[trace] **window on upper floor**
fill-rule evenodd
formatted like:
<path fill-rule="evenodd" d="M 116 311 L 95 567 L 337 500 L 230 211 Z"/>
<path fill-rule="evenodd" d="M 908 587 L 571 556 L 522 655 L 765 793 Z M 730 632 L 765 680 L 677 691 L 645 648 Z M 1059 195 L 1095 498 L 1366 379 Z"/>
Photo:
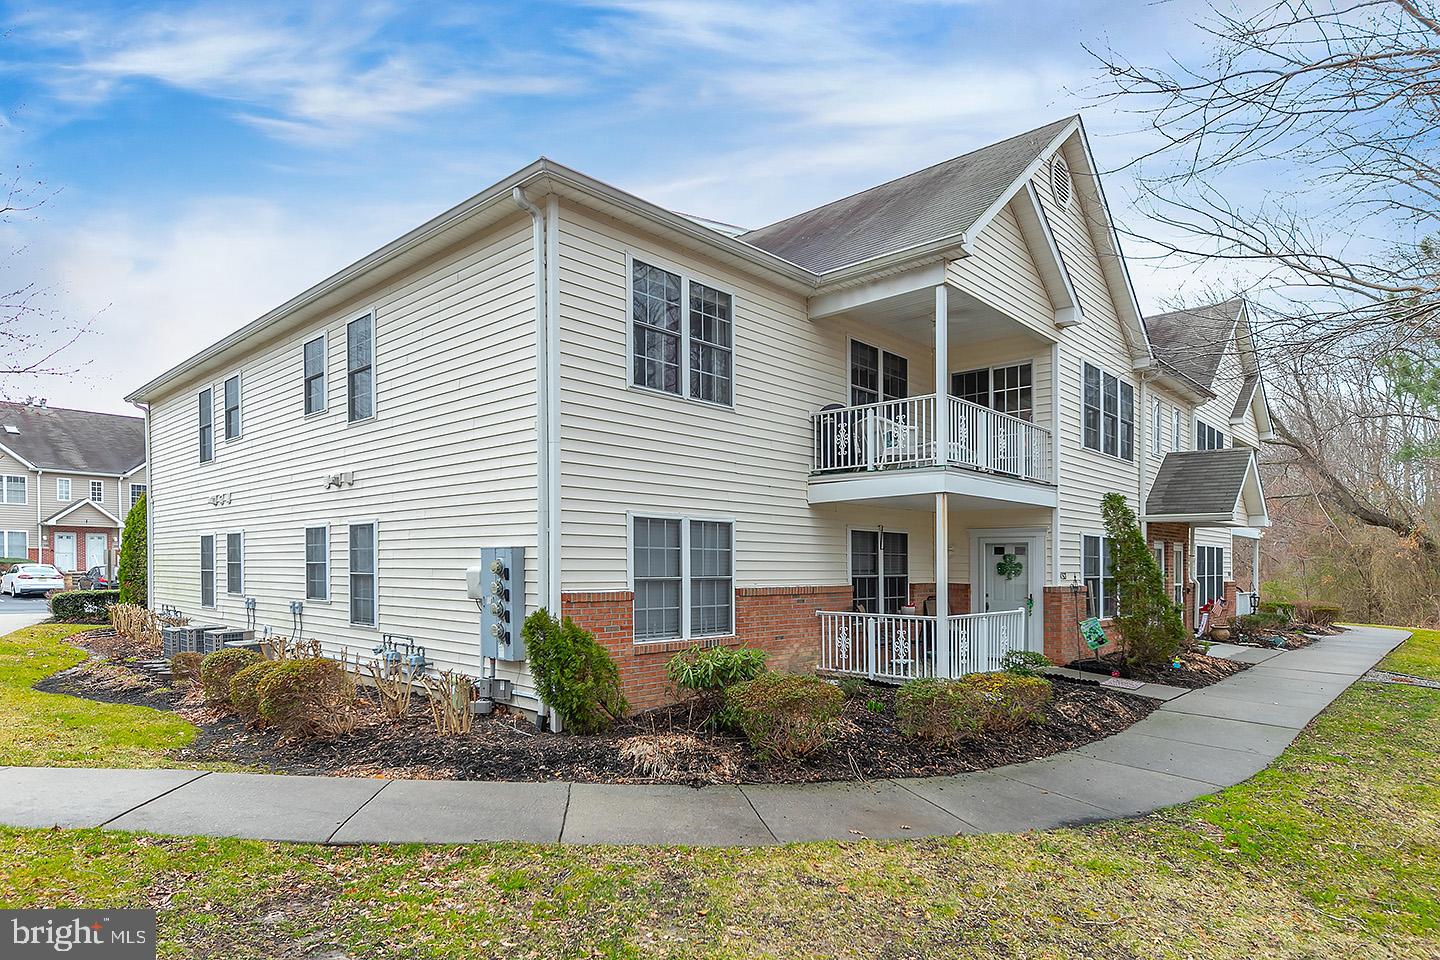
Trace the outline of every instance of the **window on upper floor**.
<path fill-rule="evenodd" d="M 1151 403 L 1151 451 L 1157 454 L 1163 451 L 1163 433 L 1164 423 L 1162 403 L 1158 398 L 1152 398 Z"/>
<path fill-rule="evenodd" d="M 349 423 L 367 420 L 374 416 L 375 394 L 373 371 L 374 350 L 373 321 L 369 314 L 349 322 L 347 326 L 347 390 Z"/>
<path fill-rule="evenodd" d="M 303 375 L 304 415 L 309 415 L 326 410 L 325 369 L 326 337 L 322 335 L 305 343 L 303 349 Z"/>
<path fill-rule="evenodd" d="M 22 505 L 28 503 L 28 478 L 23 475 L 6 475 L 3 479 L 3 489 L 0 493 L 5 504 L 11 504 Z"/>
<path fill-rule="evenodd" d="M 212 462 L 214 454 L 213 433 L 213 394 L 211 388 L 206 388 L 198 393 L 198 435 L 199 457 L 201 463 Z"/>
<path fill-rule="evenodd" d="M 68 478 L 57 478 L 56 483 L 56 498 L 58 502 L 65 503 L 72 501 L 72 481 Z"/>
<path fill-rule="evenodd" d="M 90 483 L 90 489 L 89 498 L 92 503 L 104 503 L 104 483 L 100 480 L 92 480 Z"/>
<path fill-rule="evenodd" d="M 631 381 L 636 386 L 725 406 L 733 404 L 734 354 L 733 295 L 683 275 L 633 259 L 630 284 L 632 360 Z"/>
<path fill-rule="evenodd" d="M 633 521 L 632 542 L 634 602 L 633 629 L 635 641 L 659 641 L 729 635 L 734 633 L 733 526 L 732 522 L 699 519 L 635 517 Z"/>
<path fill-rule="evenodd" d="M 1107 537 L 1096 535 L 1085 535 L 1082 539 L 1082 556 L 1083 578 L 1087 591 L 1087 613 L 1090 617 L 1113 618 L 1118 610 L 1118 596 L 1116 592 L 1110 541 Z"/>
<path fill-rule="evenodd" d="M 951 395 L 1028 421 L 1034 418 L 1033 364 L 1029 362 L 951 373 Z"/>
<path fill-rule="evenodd" d="M 1171 450 L 1177 452 L 1183 449 L 1183 440 L 1184 436 L 1183 423 L 1183 412 L 1178 406 L 1172 410 L 1172 421 Z"/>
<path fill-rule="evenodd" d="M 1132 384 L 1090 363 L 1084 363 L 1083 368 L 1083 420 L 1082 424 L 1083 446 L 1128 461 L 1134 458 L 1134 389 Z"/>
<path fill-rule="evenodd" d="M 238 374 L 227 379 L 223 385 L 224 410 L 223 414 L 224 436 L 227 441 L 237 439 L 241 436 L 241 380 Z"/>
<path fill-rule="evenodd" d="M 1195 450 L 1211 450 L 1225 448 L 1225 437 L 1223 432 L 1203 421 L 1197 418 L 1195 434 Z"/>
<path fill-rule="evenodd" d="M 905 357 L 853 339 L 850 351 L 850 405 L 858 405 L 903 399 L 908 396 L 908 361 Z"/>
<path fill-rule="evenodd" d="M 133 483 L 129 484 L 130 496 L 129 506 L 133 508 L 146 493 L 147 489 L 147 485 L 142 483 Z"/>

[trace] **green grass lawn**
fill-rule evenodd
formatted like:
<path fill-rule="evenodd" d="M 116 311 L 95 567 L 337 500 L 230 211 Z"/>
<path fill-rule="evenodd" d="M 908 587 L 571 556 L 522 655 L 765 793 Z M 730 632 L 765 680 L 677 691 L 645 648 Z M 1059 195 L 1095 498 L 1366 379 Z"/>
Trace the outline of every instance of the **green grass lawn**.
<path fill-rule="evenodd" d="M 0 637 L 0 765 L 153 767 L 178 765 L 167 755 L 169 750 L 192 742 L 197 728 L 176 715 L 141 707 L 103 704 L 63 695 L 40 693 L 30 688 L 37 680 L 85 661 L 87 654 L 64 640 L 91 627 L 61 624 L 40 624 Z"/>
<path fill-rule="evenodd" d="M 162 955 L 177 957 L 351 956 L 356 957 L 1003 957 L 1106 958 L 1435 957 L 1440 931 L 1440 690 L 1360 683 L 1345 693 L 1271 769 L 1235 789 L 1139 820 L 1027 835 L 716 850 L 482 844 L 466 847 L 323 847 L 72 831 L 0 830 L 0 901 L 6 906 L 155 906 L 161 910 Z M 1440 679 L 1440 633 L 1424 632 L 1391 657 L 1390 668 Z"/>

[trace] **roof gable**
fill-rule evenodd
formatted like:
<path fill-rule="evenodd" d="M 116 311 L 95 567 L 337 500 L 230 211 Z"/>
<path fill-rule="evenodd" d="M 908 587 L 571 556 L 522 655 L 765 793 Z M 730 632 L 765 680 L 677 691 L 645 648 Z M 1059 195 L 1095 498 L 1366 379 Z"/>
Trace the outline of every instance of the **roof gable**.
<path fill-rule="evenodd" d="M 143 418 L 18 403 L 0 403 L 0 445 L 35 469 L 72 471 L 78 473 L 118 475 L 131 471 L 145 459 Z"/>
<path fill-rule="evenodd" d="M 1145 325 L 1154 353 L 1160 362 L 1193 383 L 1208 391 L 1212 389 L 1224 355 L 1234 341 L 1237 327 L 1244 312 L 1244 302 L 1238 298 L 1216 304 L 1164 313 L 1145 318 Z"/>
<path fill-rule="evenodd" d="M 1243 510 L 1248 526 L 1268 526 L 1269 522 L 1258 471 L 1253 452 L 1243 446 L 1219 449 L 1167 453 L 1151 485 L 1145 506 L 1145 520 L 1174 520 L 1202 525 L 1234 526 L 1238 511 Z"/>
<path fill-rule="evenodd" d="M 877 256 L 947 237 L 960 238 L 987 215 L 1009 192 L 1034 161 L 1075 118 L 1068 117 L 741 235 L 740 239 L 817 273 L 837 270 Z"/>

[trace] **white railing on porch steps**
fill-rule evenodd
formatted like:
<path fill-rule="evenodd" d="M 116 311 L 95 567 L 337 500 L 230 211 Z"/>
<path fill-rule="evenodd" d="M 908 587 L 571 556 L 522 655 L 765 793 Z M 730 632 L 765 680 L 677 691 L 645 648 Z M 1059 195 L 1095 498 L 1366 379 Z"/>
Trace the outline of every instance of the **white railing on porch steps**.
<path fill-rule="evenodd" d="M 819 670 L 890 682 L 898 682 L 941 675 L 937 660 L 936 631 L 937 617 L 822 611 L 818 613 L 820 624 Z M 972 673 L 999 671 L 1005 652 L 1025 645 L 1025 610 L 1008 611 L 949 616 L 945 633 L 949 647 L 949 677 L 957 677 Z"/>

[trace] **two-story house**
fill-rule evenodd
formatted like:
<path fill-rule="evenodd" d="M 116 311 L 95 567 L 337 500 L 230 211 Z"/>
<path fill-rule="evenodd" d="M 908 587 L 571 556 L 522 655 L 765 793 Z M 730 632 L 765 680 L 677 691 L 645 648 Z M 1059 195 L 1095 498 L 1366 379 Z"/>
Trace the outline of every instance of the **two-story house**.
<path fill-rule="evenodd" d="M 1079 117 L 1070 117 L 748 233 L 687 217 L 542 158 L 288 301 L 134 392 L 146 407 L 151 461 L 151 599 L 198 617 L 240 624 L 251 604 L 258 623 L 366 656 L 386 632 L 416 639 L 434 665 L 514 680 L 517 705 L 537 705 L 523 659 L 481 657 L 479 604 L 466 591 L 484 547 L 523 547 L 524 610 L 557 609 L 593 631 L 617 658 L 632 705 L 663 702 L 665 660 L 692 643 L 745 643 L 766 649 L 779 668 L 836 670 L 893 678 L 994 668 L 1005 648 L 1027 646 L 1067 660 L 1079 650 L 1078 621 L 1114 610 L 1099 503 L 1112 490 L 1132 499 L 1189 610 L 1231 582 L 1233 529 L 1254 533 L 1267 523 L 1253 459 L 1196 432 L 1204 425 L 1253 442 L 1266 428 L 1260 390 L 1245 404 L 1218 383 L 1224 364 L 1254 369 L 1247 324 L 1238 317 L 1207 378 L 1189 364 L 1184 323 L 1142 320 Z"/>
<path fill-rule="evenodd" d="M 98 567 L 114 575 L 125 516 L 146 490 L 145 439 L 143 418 L 52 407 L 40 400 L 26 403 L 0 402 L 0 541 L 0 558 L 52 563 L 66 573 Z"/>

